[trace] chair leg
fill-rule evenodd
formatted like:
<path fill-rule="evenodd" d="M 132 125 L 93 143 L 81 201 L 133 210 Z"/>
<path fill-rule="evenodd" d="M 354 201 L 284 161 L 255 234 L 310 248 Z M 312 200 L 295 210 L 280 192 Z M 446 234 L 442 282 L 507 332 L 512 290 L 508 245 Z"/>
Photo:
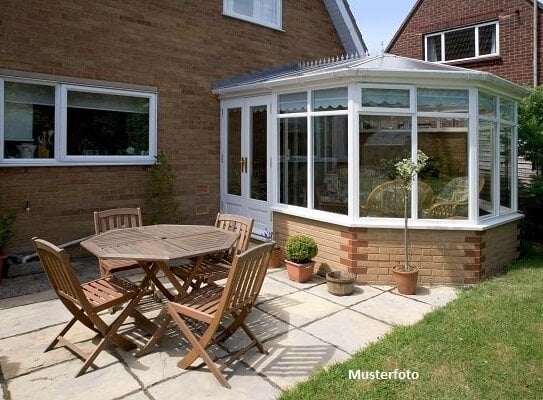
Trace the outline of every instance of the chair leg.
<path fill-rule="evenodd" d="M 149 353 L 164 334 L 166 331 L 168 326 L 171 321 L 171 317 L 168 312 L 166 308 L 163 309 L 157 318 L 156 326 L 157 324 L 158 326 L 152 336 L 142 349 L 135 354 L 135 357 L 140 357 L 145 355 Z"/>
<path fill-rule="evenodd" d="M 183 334 L 189 341 L 193 347 L 191 351 L 176 365 L 181 368 L 186 369 L 195 361 L 198 356 L 202 358 L 204 362 L 210 369 L 213 374 L 223 387 L 230 388 L 232 387 L 226 380 L 224 376 L 214 362 L 209 356 L 205 349 L 207 346 L 217 328 L 217 325 L 210 325 L 202 337 L 198 340 L 191 331 L 190 329 L 176 311 L 168 305 L 168 312 L 176 323 Z"/>
<path fill-rule="evenodd" d="M 59 341 L 69 330 L 74 324 L 78 319 L 74 316 L 68 323 L 61 331 L 58 335 L 56 335 L 54 340 L 48 345 L 44 352 L 47 352 L 53 349 Z"/>

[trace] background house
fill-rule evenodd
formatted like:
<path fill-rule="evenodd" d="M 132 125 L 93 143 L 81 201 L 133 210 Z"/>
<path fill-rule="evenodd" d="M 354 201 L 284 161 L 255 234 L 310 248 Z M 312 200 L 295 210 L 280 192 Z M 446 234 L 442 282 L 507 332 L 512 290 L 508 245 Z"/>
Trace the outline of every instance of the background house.
<path fill-rule="evenodd" d="M 0 2 L 0 104 L 0 211 L 18 211 L 15 233 L 8 250 L 15 252 L 31 248 L 29 238 L 36 235 L 60 244 L 92 233 L 92 210 L 143 205 L 148 165 L 152 164 L 158 149 L 164 151 L 172 163 L 177 177 L 176 186 L 184 223 L 211 223 L 219 208 L 220 128 L 219 100 L 212 93 L 212 84 L 220 79 L 274 66 L 296 63 L 302 60 L 349 53 L 366 53 L 366 48 L 346 2 L 341 0 L 267 0 L 248 2 L 234 0 L 176 1 L 153 2 L 137 0 L 119 2 L 97 1 L 7 1 Z"/>
<path fill-rule="evenodd" d="M 534 39 L 534 4 L 532 0 L 418 0 L 401 25 L 386 48 L 386 52 L 403 56 L 490 72 L 521 85 L 536 86 L 543 83 L 543 47 L 541 37 L 543 26 L 543 6 L 538 2 L 537 23 L 537 35 Z M 528 179 L 536 172 L 531 163 L 519 158 L 519 179 L 524 180 Z"/>

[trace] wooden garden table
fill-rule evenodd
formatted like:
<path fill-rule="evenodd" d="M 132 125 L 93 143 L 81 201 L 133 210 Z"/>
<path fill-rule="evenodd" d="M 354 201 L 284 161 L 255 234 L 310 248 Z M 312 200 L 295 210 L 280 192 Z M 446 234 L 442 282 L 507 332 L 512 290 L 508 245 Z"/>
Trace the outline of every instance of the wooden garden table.
<path fill-rule="evenodd" d="M 179 294 L 186 293 L 190 283 L 190 279 L 182 285 L 167 266 L 183 263 L 183 259 L 192 258 L 197 258 L 194 269 L 196 271 L 203 257 L 209 254 L 225 251 L 231 248 L 239 237 L 238 233 L 231 232 L 211 226 L 191 225 L 150 225 L 139 227 L 112 230 L 103 233 L 81 242 L 82 247 L 99 258 L 110 259 L 129 259 L 138 261 L 148 277 L 169 300 L 173 300 L 175 296 L 170 293 L 158 279 L 157 274 L 161 270 Z M 147 285 L 142 285 L 139 290 L 145 290 Z"/>

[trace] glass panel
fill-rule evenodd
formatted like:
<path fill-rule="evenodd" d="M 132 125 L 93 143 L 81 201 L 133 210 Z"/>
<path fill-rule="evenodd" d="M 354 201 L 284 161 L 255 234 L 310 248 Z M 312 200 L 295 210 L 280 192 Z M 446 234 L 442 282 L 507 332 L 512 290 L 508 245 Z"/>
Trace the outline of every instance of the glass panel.
<path fill-rule="evenodd" d="M 460 112 L 467 113 L 469 110 L 468 106 L 469 100 L 468 90 L 444 89 L 417 89 L 417 108 L 419 112 Z"/>
<path fill-rule="evenodd" d="M 483 92 L 479 92 L 479 116 L 482 116 L 492 118 L 496 118 L 497 110 L 497 98 L 489 94 Z"/>
<path fill-rule="evenodd" d="M 504 125 L 501 125 L 500 130 L 500 149 L 499 153 L 500 167 L 500 213 L 510 211 L 512 206 L 511 202 L 512 198 L 511 194 L 512 188 L 512 159 L 511 155 L 512 145 L 513 127 Z"/>
<path fill-rule="evenodd" d="M 142 97 L 134 97 L 95 93 L 68 91 L 67 102 L 67 155 L 113 155 L 136 156 L 149 154 L 149 99 Z"/>
<path fill-rule="evenodd" d="M 299 93 L 295 93 L 279 95 L 279 108 L 281 114 L 292 113 L 307 112 L 307 92 L 301 92 Z"/>
<path fill-rule="evenodd" d="M 227 193 L 240 196 L 241 194 L 241 125 L 242 117 L 241 108 L 231 108 L 227 110 L 227 170 Z"/>
<path fill-rule="evenodd" d="M 497 127 L 496 123 L 481 120 L 479 123 L 479 215 L 482 216 L 492 214 L 494 215 L 492 181 L 493 183 L 493 174 L 492 172 L 494 139 Z"/>
<path fill-rule="evenodd" d="M 441 49 L 441 33 L 440 35 L 428 36 L 426 39 L 427 46 L 426 51 L 426 60 L 431 62 L 440 61 L 442 60 Z"/>
<path fill-rule="evenodd" d="M 302 117 L 300 118 L 288 118 L 280 120 L 280 146 L 279 150 L 280 176 L 280 203 L 306 207 L 307 204 L 307 118 Z"/>
<path fill-rule="evenodd" d="M 468 167 L 468 119 L 446 118 L 422 118 L 418 117 L 418 141 L 419 147 L 429 158 L 427 165 L 419 174 L 419 178 L 424 185 L 419 184 L 419 202 L 418 206 L 420 218 L 442 219 L 446 218 L 453 219 L 467 219 L 469 194 Z M 420 196 L 423 190 L 424 195 Z"/>
<path fill-rule="evenodd" d="M 373 107 L 396 108 L 410 108 L 410 99 L 409 90 L 397 89 L 388 89 L 369 88 L 365 89 L 362 89 L 362 107 Z"/>
<path fill-rule="evenodd" d="M 278 24 L 278 0 L 228 0 L 228 9 L 236 13 L 257 19 L 269 23 L 274 24 Z"/>
<path fill-rule="evenodd" d="M 4 158 L 54 158 L 55 87 L 51 86 L 11 82 L 5 81 L 4 86 Z"/>
<path fill-rule="evenodd" d="M 250 195 L 252 199 L 267 201 L 267 197 L 267 136 L 267 106 L 255 106 L 250 108 L 251 130 L 251 164 L 250 169 L 251 177 L 250 184 L 251 186 Z"/>
<path fill-rule="evenodd" d="M 348 215 L 348 120 L 347 116 L 328 116 L 326 117 L 316 117 L 313 119 L 314 139 L 314 199 L 315 209 Z"/>
<path fill-rule="evenodd" d="M 514 119 L 516 103 L 511 101 L 500 98 L 500 118 L 504 120 L 510 121 L 514 121 Z"/>
<path fill-rule="evenodd" d="M 346 87 L 344 88 L 337 88 L 321 90 L 317 90 L 313 92 L 313 111 L 323 111 L 348 110 L 348 91 Z"/>
<path fill-rule="evenodd" d="M 475 28 L 468 28 L 444 33 L 445 37 L 445 60 L 453 60 L 474 57 L 476 56 L 475 51 Z"/>
<path fill-rule="evenodd" d="M 487 55 L 496 53 L 496 24 L 491 24 L 493 25 L 488 25 L 482 26 L 478 28 L 479 34 L 479 55 Z"/>
<path fill-rule="evenodd" d="M 360 157 L 359 161 L 360 169 L 359 185 L 360 217 L 404 217 L 404 196 L 402 188 L 395 179 L 395 163 L 404 157 L 410 157 L 411 151 L 411 117 L 397 116 L 373 116 L 361 115 L 360 120 Z M 410 206 L 407 212 L 410 216 Z"/>

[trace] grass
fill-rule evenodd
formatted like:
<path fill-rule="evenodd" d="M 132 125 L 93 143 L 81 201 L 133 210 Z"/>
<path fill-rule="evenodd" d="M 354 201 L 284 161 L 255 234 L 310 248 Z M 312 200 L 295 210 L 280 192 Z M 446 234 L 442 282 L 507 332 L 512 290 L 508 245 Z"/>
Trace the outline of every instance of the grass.
<path fill-rule="evenodd" d="M 471 289 L 463 290 L 456 301 L 427 315 L 423 320 L 412 326 L 396 328 L 382 340 L 357 353 L 349 360 L 321 371 L 307 381 L 282 394 L 280 400 L 301 399 L 335 399 L 543 399 L 543 253 L 539 252 L 513 265 L 505 275 L 483 283 Z M 348 370 L 375 371 L 394 371 L 395 369 L 419 372 L 419 380 L 376 380 L 348 379 Z"/>

